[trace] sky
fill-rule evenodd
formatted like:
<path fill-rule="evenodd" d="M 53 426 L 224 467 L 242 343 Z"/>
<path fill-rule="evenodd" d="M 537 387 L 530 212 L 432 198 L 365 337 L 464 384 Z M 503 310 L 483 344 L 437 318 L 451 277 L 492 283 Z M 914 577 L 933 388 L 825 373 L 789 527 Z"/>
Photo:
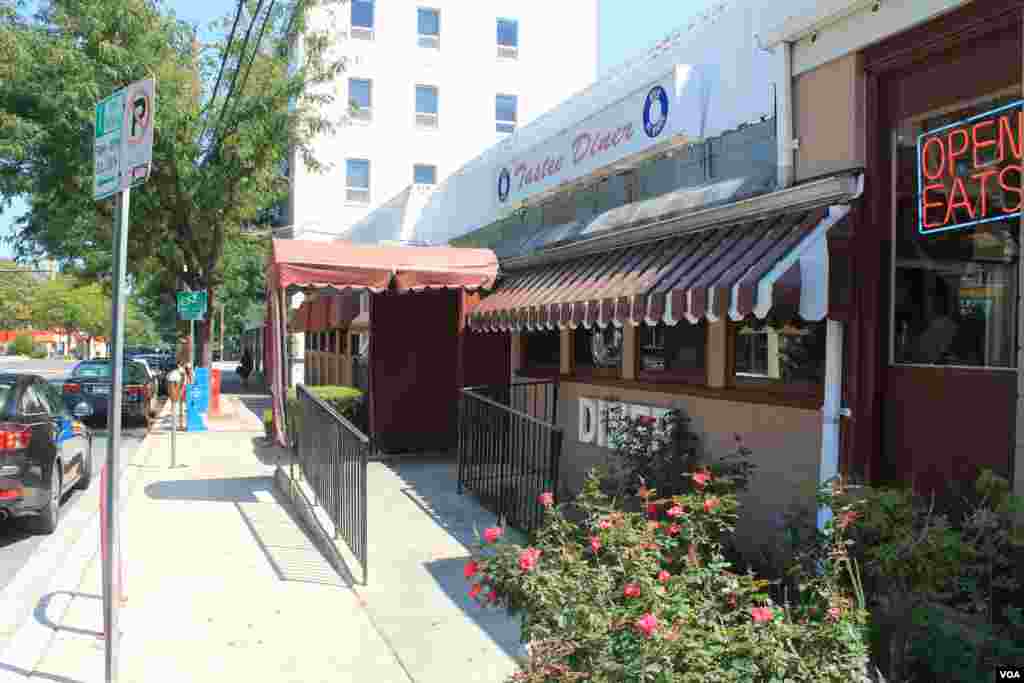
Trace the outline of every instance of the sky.
<path fill-rule="evenodd" d="M 598 0 L 600 16 L 599 59 L 599 74 L 646 50 L 656 42 L 711 5 L 711 0 L 677 0 L 673 2 L 659 1 L 655 12 L 639 10 L 634 0 Z M 234 0 L 164 0 L 180 19 L 199 25 L 202 37 L 210 37 L 207 26 L 232 11 L 235 6 Z M 14 206 L 0 213 L 0 237 L 9 235 L 12 221 L 27 210 L 23 202 L 15 202 Z M 6 244 L 0 244 L 0 258 L 11 258 L 11 247 Z"/>

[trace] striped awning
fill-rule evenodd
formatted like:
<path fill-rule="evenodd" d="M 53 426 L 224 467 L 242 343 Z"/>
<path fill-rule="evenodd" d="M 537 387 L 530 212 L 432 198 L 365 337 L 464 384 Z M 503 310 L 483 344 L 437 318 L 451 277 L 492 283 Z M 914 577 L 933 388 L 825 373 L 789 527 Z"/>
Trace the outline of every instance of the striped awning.
<path fill-rule="evenodd" d="M 683 320 L 693 323 L 706 319 L 713 322 L 725 316 L 737 321 L 752 315 L 764 319 L 773 308 L 784 308 L 807 320 L 823 320 L 828 310 L 828 231 L 848 214 L 849 206 L 841 205 L 776 214 L 766 218 L 680 234 L 651 243 L 630 246 L 513 272 L 470 312 L 470 328 L 494 331 L 551 329 L 663 322 L 672 326 Z"/>

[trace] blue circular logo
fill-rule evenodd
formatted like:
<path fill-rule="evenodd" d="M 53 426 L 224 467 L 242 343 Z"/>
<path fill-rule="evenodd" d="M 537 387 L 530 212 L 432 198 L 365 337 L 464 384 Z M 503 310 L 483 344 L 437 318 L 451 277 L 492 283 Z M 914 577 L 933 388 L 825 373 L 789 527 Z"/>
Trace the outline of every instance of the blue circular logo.
<path fill-rule="evenodd" d="M 506 201 L 509 195 L 511 186 L 511 181 L 510 174 L 507 168 L 503 168 L 499 175 L 497 188 L 499 201 L 503 202 Z"/>
<path fill-rule="evenodd" d="M 644 129 L 648 137 L 655 138 L 662 132 L 667 122 L 669 111 L 669 102 L 667 94 L 664 88 L 659 85 L 653 87 L 649 92 L 645 100 L 643 114 Z"/>

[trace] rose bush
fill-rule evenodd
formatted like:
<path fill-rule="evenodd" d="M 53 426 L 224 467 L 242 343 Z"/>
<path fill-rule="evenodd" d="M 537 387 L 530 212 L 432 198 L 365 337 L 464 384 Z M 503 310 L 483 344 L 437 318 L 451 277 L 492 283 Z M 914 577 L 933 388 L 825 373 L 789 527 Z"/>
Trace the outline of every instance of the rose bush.
<path fill-rule="evenodd" d="M 591 681 L 722 682 L 843 682 L 859 680 L 867 669 L 866 612 L 846 578 L 847 568 L 836 562 L 810 581 L 798 604 L 778 604 L 768 595 L 768 582 L 749 573 L 736 573 L 724 557 L 723 548 L 734 529 L 738 508 L 733 481 L 704 470 L 690 475 L 694 482 L 688 493 L 659 499 L 655 490 L 640 488 L 644 512 L 624 512 L 601 490 L 599 474 L 592 472 L 575 504 L 585 517 L 580 523 L 568 520 L 561 505 L 546 506 L 546 520 L 526 549 L 504 541 L 501 533 L 485 530 L 478 551 L 465 568 L 471 595 L 483 605 L 505 608 L 522 616 L 522 639 L 531 645 L 531 662 L 514 680 L 536 683 L 587 679 Z"/>

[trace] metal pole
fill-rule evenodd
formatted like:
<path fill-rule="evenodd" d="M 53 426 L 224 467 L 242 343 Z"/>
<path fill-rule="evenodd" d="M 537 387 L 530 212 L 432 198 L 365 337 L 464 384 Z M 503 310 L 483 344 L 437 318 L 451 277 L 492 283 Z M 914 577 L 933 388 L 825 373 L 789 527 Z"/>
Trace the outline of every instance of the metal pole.
<path fill-rule="evenodd" d="M 178 417 L 176 413 L 177 408 L 176 401 L 172 401 L 172 405 L 171 414 L 172 418 L 171 453 L 171 468 L 176 467 L 176 425 Z"/>
<path fill-rule="evenodd" d="M 116 576 L 119 580 L 120 554 L 118 492 L 119 469 L 118 465 L 121 436 L 123 388 L 124 344 L 125 280 L 129 223 L 130 189 L 124 189 L 116 195 L 113 254 L 114 258 L 114 282 L 112 302 L 112 330 L 111 334 L 112 382 L 108 413 L 109 431 L 106 467 L 107 471 L 105 497 L 106 511 L 106 544 L 103 567 L 103 595 L 105 638 L 105 683 L 114 683 L 117 679 L 117 654 L 119 638 L 117 612 L 117 597 L 114 593 Z"/>

